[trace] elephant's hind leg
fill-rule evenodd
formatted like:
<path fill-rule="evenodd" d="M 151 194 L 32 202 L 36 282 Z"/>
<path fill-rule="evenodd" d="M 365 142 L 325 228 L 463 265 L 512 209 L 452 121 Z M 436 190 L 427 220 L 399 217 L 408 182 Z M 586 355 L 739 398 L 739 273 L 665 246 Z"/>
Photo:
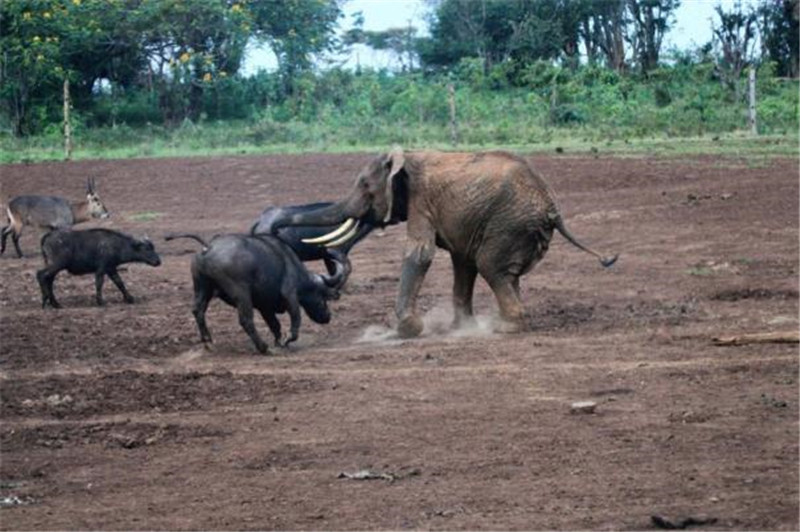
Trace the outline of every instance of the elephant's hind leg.
<path fill-rule="evenodd" d="M 513 332 L 521 332 L 524 328 L 525 311 L 519 296 L 518 289 L 518 282 L 515 277 L 503 276 L 487 280 L 497 300 L 502 321 L 497 328 L 500 332 L 514 333 Z"/>

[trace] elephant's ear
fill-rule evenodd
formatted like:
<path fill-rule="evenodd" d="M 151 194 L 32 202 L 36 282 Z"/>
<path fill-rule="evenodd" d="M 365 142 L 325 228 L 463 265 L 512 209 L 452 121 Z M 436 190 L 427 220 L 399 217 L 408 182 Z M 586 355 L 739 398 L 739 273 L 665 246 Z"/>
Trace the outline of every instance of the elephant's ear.
<path fill-rule="evenodd" d="M 397 174 L 402 170 L 405 165 L 405 157 L 403 149 L 399 146 L 395 146 L 389 154 L 387 154 L 386 163 L 389 168 L 386 185 L 386 195 L 387 211 L 384 222 L 388 223 L 392 216 L 393 202 L 394 179 Z"/>

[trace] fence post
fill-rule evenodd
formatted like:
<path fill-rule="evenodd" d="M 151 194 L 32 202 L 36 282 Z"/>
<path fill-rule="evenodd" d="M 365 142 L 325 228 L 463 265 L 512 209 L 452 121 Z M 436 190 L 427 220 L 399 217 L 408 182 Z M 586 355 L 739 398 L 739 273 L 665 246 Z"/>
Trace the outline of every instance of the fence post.
<path fill-rule="evenodd" d="M 756 75 L 755 68 L 751 66 L 748 73 L 749 98 L 748 111 L 748 119 L 750 132 L 754 136 L 758 136 L 756 109 Z"/>
<path fill-rule="evenodd" d="M 457 145 L 458 139 L 458 133 L 456 119 L 456 110 L 455 97 L 454 86 L 452 83 L 447 85 L 448 93 L 448 97 L 450 113 L 450 124 L 451 142 L 454 146 Z"/>
<path fill-rule="evenodd" d="M 64 140 L 65 160 L 71 160 L 72 152 L 72 142 L 70 118 L 70 109 L 71 105 L 70 98 L 69 81 L 66 77 L 63 84 L 63 107 L 64 129 Z"/>

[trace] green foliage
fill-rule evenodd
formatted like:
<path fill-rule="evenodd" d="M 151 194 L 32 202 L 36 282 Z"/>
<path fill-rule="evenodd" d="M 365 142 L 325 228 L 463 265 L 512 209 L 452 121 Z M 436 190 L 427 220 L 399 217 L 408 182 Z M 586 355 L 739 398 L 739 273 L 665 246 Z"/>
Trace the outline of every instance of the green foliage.
<path fill-rule="evenodd" d="M 79 110 L 94 114 L 98 100 L 110 99 L 98 116 L 109 115 L 115 122 L 117 112 L 142 98 L 128 93 L 146 90 L 156 95 L 161 121 L 174 125 L 186 118 L 199 121 L 204 113 L 236 115 L 220 98 L 219 92 L 238 89 L 226 81 L 236 75 L 242 63 L 246 44 L 251 40 L 267 41 L 278 56 L 281 75 L 277 86 L 283 95 L 293 95 L 297 80 L 310 71 L 312 54 L 330 50 L 334 43 L 333 31 L 340 12 L 338 0 L 273 0 L 261 2 L 242 0 L 16 0 L 0 2 L 0 116 L 18 136 L 40 132 L 57 119 L 62 102 L 60 89 L 65 78 L 71 81 L 73 106 Z M 131 122 L 152 121 L 152 112 L 139 107 L 140 118 L 131 117 Z"/>
<path fill-rule="evenodd" d="M 105 92 L 89 110 L 76 113 L 74 144 L 86 156 L 144 156 L 193 153 L 247 153 L 284 150 L 326 151 L 395 145 L 450 147 L 450 118 L 446 86 L 454 83 L 459 141 L 462 147 L 534 147 L 578 142 L 601 147 L 620 145 L 619 149 L 654 138 L 714 138 L 735 135 L 746 128 L 745 102 L 726 102 L 727 89 L 714 77 L 713 65 L 678 62 L 673 66 L 663 66 L 647 77 L 623 76 L 599 66 L 585 66 L 574 71 L 542 62 L 533 63 L 521 71 L 522 86 L 498 86 L 468 59 L 451 75 L 395 74 L 384 71 L 354 72 L 336 69 L 299 78 L 294 96 L 281 97 L 279 73 L 263 73 L 247 78 L 231 77 L 204 94 L 199 120 L 186 120 L 166 127 L 161 119 L 158 96 L 146 91 L 124 91 L 113 97 Z M 769 135 L 790 135 L 782 145 L 790 145 L 798 130 L 798 96 L 795 83 L 772 77 L 775 68 L 767 63 L 759 72 L 758 99 L 759 129 Z M 22 146 L 9 135 L 0 138 L 0 159 L 7 161 L 29 157 L 23 147 L 61 154 L 60 124 L 53 122 Z M 707 139 L 705 149 L 721 148 Z"/>
<path fill-rule="evenodd" d="M 143 155 L 192 151 L 259 151 L 281 149 L 343 149 L 394 144 L 429 146 L 451 144 L 448 85 L 454 84 L 459 143 L 470 146 L 533 145 L 565 138 L 606 145 L 640 139 L 731 135 L 746 127 L 745 99 L 725 86 L 741 85 L 743 72 L 723 72 L 710 44 L 698 50 L 671 51 L 669 58 L 634 73 L 609 55 L 605 64 L 592 55 L 618 37 L 627 39 L 630 20 L 613 19 L 639 8 L 644 21 L 652 9 L 660 18 L 656 30 L 666 31 L 675 0 L 544 0 L 538 3 L 515 0 L 475 2 L 481 9 L 458 11 L 474 0 L 448 0 L 437 3 L 431 39 L 418 40 L 410 27 L 368 33 L 359 26 L 344 37 L 347 42 L 367 42 L 405 57 L 403 72 L 340 69 L 314 70 L 310 57 L 336 47 L 333 29 L 340 14 L 339 0 L 35 0 L 0 2 L 0 139 L 3 161 L 23 158 L 18 146 L 57 150 L 62 138 L 62 83 L 68 78 L 73 89 L 72 127 L 76 149 L 103 156 L 110 154 Z M 762 61 L 758 74 L 759 131 L 772 135 L 796 135 L 798 127 L 797 84 L 777 77 L 786 69 L 785 61 Z M 279 55 L 279 69 L 245 77 L 238 73 L 247 41 L 255 39 L 265 42 Z M 590 51 L 586 66 L 573 61 L 576 38 Z M 414 53 L 419 53 L 427 68 L 414 72 Z M 797 0 L 782 0 L 784 7 Z"/>

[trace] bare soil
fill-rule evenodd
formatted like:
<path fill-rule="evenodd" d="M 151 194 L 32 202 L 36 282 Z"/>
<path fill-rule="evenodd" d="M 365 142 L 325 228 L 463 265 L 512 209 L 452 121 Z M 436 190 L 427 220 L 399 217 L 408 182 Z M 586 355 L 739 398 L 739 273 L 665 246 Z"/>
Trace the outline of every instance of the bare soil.
<path fill-rule="evenodd" d="M 0 529 L 651 529 L 653 514 L 671 520 L 713 518 L 703 529 L 798 530 L 798 347 L 770 343 L 718 348 L 711 338 L 727 334 L 792 330 L 798 327 L 798 166 L 796 160 L 747 161 L 734 158 L 618 158 L 530 157 L 557 193 L 567 224 L 582 240 L 606 252 L 621 252 L 620 261 L 608 271 L 556 235 L 547 257 L 522 283 L 531 330 L 510 336 L 491 332 L 496 303 L 482 280 L 475 293 L 479 327 L 455 333 L 449 329 L 451 272 L 448 255 L 439 251 L 419 298 L 428 329 L 421 339 L 402 341 L 392 337 L 393 309 L 405 236 L 403 225 L 370 236 L 352 252 L 353 273 L 343 298 L 332 304 L 334 319 L 324 328 L 305 319 L 297 345 L 259 357 L 238 324 L 235 311 L 217 300 L 208 312 L 215 348 L 203 350 L 190 310 L 192 293 L 188 262 L 198 247 L 190 241 L 162 242 L 169 231 L 193 231 L 205 235 L 246 230 L 263 207 L 336 198 L 345 194 L 368 154 L 72 162 L 2 166 L 2 194 L 47 193 L 79 199 L 87 176 L 93 176 L 113 218 L 81 227 L 101 226 L 152 237 L 163 257 L 161 268 L 133 264 L 122 275 L 137 302 L 126 306 L 111 282 L 105 284 L 107 307 L 95 307 L 93 278 L 61 274 L 54 285 L 64 310 L 42 310 L 35 272 L 42 265 L 35 230 L 22 235 L 23 260 L 8 252 L 0 260 L 0 450 Z M 594 414 L 571 414 L 570 404 L 586 400 L 598 403 Z"/>

